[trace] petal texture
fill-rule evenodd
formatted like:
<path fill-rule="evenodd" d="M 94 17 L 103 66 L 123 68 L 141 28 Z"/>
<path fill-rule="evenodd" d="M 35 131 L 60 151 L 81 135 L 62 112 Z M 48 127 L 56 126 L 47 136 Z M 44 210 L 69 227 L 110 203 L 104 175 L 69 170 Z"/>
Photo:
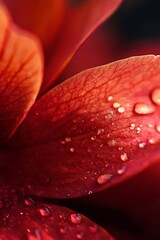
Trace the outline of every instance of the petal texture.
<path fill-rule="evenodd" d="M 160 105 L 159 101 L 160 85 L 160 56 L 145 56 L 127 59 L 104 66 L 91 69 L 81 73 L 66 81 L 49 92 L 35 104 L 13 138 L 6 148 L 10 155 L 9 158 L 15 159 L 13 167 L 8 164 L 7 179 L 19 186 L 31 186 L 30 192 L 37 194 L 58 197 L 64 197 L 79 196 L 101 190 L 113 185 L 138 172 L 160 157 L 159 145 L 160 143 L 160 129 L 159 124 L 160 118 L 159 111 Z M 12 172 L 14 168 L 18 175 L 18 180 L 13 176 Z M 8 163 L 6 159 L 4 166 Z"/>
<path fill-rule="evenodd" d="M 2 5 L 0 5 L 0 21 L 1 19 L 0 28 L 1 33 L 0 40 L 0 142 L 6 141 L 13 133 L 22 121 L 26 115 L 28 111 L 34 102 L 40 87 L 42 79 L 42 60 L 41 56 L 40 47 L 36 39 L 26 33 L 22 32 L 10 24 L 8 15 L 6 11 Z"/>
<path fill-rule="evenodd" d="M 80 239 L 85 239 L 87 238 L 93 240 L 113 240 L 114 238 L 110 235 L 103 229 L 92 222 L 80 214 L 68 209 L 67 208 L 52 204 L 47 204 L 43 202 L 39 202 L 31 197 L 20 198 L 13 189 L 7 192 L 7 187 L 1 188 L 0 193 L 1 198 L 0 201 L 0 240 L 20 240 L 24 239 L 29 240 L 38 240 L 42 239 L 49 240 L 57 240 Z"/>
<path fill-rule="evenodd" d="M 64 10 L 66 5 L 66 1 L 64 0 L 48 0 L 47 2 L 44 0 L 36 0 L 34 1 L 30 0 L 26 0 L 22 2 L 21 0 L 5 0 L 4 2 L 8 7 L 11 12 L 12 15 L 15 22 L 21 27 L 33 33 L 38 36 L 43 44 L 44 48 L 47 49 L 51 44 L 52 43 L 53 45 L 54 38 L 58 31 L 61 24 L 61 22 L 64 16 Z"/>
<path fill-rule="evenodd" d="M 101 0 L 97 2 L 96 0 L 89 0 L 85 1 L 81 0 L 82 1 L 68 1 L 66 12 L 59 34 L 57 36 L 56 43 L 55 43 L 48 59 L 45 74 L 45 80 L 42 87 L 42 92 L 50 87 L 58 76 L 70 61 L 76 51 L 79 47 L 94 30 L 114 12 L 121 2 L 121 0 L 114 0 L 111 2 L 107 0 Z"/>
<path fill-rule="evenodd" d="M 6 0 L 5 2 L 9 8 L 11 12 L 16 23 L 21 26 L 37 35 L 41 40 L 44 46 L 46 67 L 45 76 L 45 80 L 43 83 L 42 93 L 52 86 L 56 78 L 62 71 L 71 59 L 76 51 L 79 47 L 92 32 L 104 21 L 112 14 L 122 1 L 123 0 L 114 0 L 111 2 L 108 0 L 101 0 L 97 2 L 96 0 L 79 1 L 75 0 L 51 0 L 47 1 L 43 0 L 38 1 L 26 0 L 25 3 L 20 0 Z"/>

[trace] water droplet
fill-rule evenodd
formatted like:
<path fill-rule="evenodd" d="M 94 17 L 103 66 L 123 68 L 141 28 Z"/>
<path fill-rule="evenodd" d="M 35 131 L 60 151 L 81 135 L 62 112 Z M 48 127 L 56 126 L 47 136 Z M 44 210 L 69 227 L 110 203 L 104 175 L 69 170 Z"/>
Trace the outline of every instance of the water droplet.
<path fill-rule="evenodd" d="M 30 206 L 34 206 L 35 204 L 35 200 L 30 197 L 26 197 L 24 201 L 25 205 Z"/>
<path fill-rule="evenodd" d="M 97 131 L 97 135 L 103 134 L 105 131 L 104 129 L 98 129 Z"/>
<path fill-rule="evenodd" d="M 107 139 L 107 144 L 112 147 L 116 145 L 118 143 L 113 139 L 109 139 L 108 141 Z"/>
<path fill-rule="evenodd" d="M 118 110 L 119 113 L 124 113 L 125 112 L 125 108 L 123 107 L 119 107 Z"/>
<path fill-rule="evenodd" d="M 98 225 L 93 224 L 95 225 L 90 226 L 89 228 L 90 232 L 95 233 L 96 232 L 98 227 L 96 226 Z"/>
<path fill-rule="evenodd" d="M 40 214 L 44 217 L 47 217 L 51 215 L 51 213 L 48 207 L 44 206 L 45 207 L 41 207 L 39 210 Z"/>
<path fill-rule="evenodd" d="M 135 128 L 135 124 L 133 123 L 131 123 L 129 128 L 131 129 L 129 130 L 134 130 Z"/>
<path fill-rule="evenodd" d="M 70 152 L 74 152 L 75 150 L 72 146 L 70 149 Z"/>
<path fill-rule="evenodd" d="M 157 132 L 160 133 L 160 125 L 157 125 L 156 128 Z"/>
<path fill-rule="evenodd" d="M 119 147 L 118 148 L 119 151 L 123 150 L 123 147 L 121 146 Z"/>
<path fill-rule="evenodd" d="M 63 234 L 65 234 L 67 231 L 67 227 L 65 226 L 63 226 L 60 228 L 60 232 Z"/>
<path fill-rule="evenodd" d="M 152 91 L 151 96 L 151 98 L 153 102 L 157 105 L 160 105 L 160 88 L 156 88 Z"/>
<path fill-rule="evenodd" d="M 96 136 L 92 136 L 91 139 L 93 142 L 96 138 Z"/>
<path fill-rule="evenodd" d="M 142 115 L 150 114 L 155 112 L 155 110 L 154 106 L 143 103 L 137 103 L 136 105 L 135 103 L 134 109 L 135 113 Z"/>
<path fill-rule="evenodd" d="M 112 175 L 110 174 L 102 174 L 104 175 L 100 175 L 97 179 L 97 183 L 100 184 L 105 184 L 106 183 L 111 179 Z"/>
<path fill-rule="evenodd" d="M 124 173 L 126 170 L 126 166 L 123 166 L 119 169 L 118 169 L 117 173 L 120 175 Z"/>
<path fill-rule="evenodd" d="M 0 208 L 4 207 L 3 206 L 3 202 L 4 201 L 0 200 Z"/>
<path fill-rule="evenodd" d="M 141 131 L 141 127 L 137 127 L 137 133 L 139 134 Z"/>
<path fill-rule="evenodd" d="M 121 105 L 117 102 L 113 103 L 113 105 L 114 108 L 119 108 L 120 106 Z"/>
<path fill-rule="evenodd" d="M 139 144 L 139 148 L 144 148 L 146 146 L 146 142 L 140 142 Z"/>
<path fill-rule="evenodd" d="M 71 138 L 70 137 L 66 137 L 65 140 L 67 143 L 70 142 L 71 142 Z"/>
<path fill-rule="evenodd" d="M 70 215 L 71 221 L 72 223 L 76 224 L 80 224 L 82 220 L 82 219 L 81 215 L 78 213 L 73 213 Z"/>
<path fill-rule="evenodd" d="M 92 194 L 93 193 L 90 189 L 90 191 L 88 191 L 88 195 Z"/>
<path fill-rule="evenodd" d="M 77 233 L 76 235 L 77 239 L 82 239 L 84 235 L 84 233 L 82 231 L 81 233 Z"/>
<path fill-rule="evenodd" d="M 121 154 L 120 158 L 121 158 L 122 161 L 127 161 L 128 159 L 127 153 L 123 152 L 125 153 Z"/>
<path fill-rule="evenodd" d="M 112 96 L 108 96 L 107 100 L 108 98 L 108 101 L 112 101 L 113 99 L 113 97 Z"/>
<path fill-rule="evenodd" d="M 151 138 L 147 141 L 151 144 L 155 144 L 156 143 L 156 139 L 153 137 Z"/>

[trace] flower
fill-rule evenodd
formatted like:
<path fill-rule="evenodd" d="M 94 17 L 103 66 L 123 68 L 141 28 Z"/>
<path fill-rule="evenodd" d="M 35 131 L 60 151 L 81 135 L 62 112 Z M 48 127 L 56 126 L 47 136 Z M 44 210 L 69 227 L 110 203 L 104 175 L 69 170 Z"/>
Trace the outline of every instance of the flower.
<path fill-rule="evenodd" d="M 160 57 L 151 55 L 130 58 L 84 71 L 59 84 L 57 78 L 77 49 L 90 33 L 114 11 L 121 1 L 117 0 L 111 1 L 101 0 L 97 6 L 97 1 L 49 1 L 48 6 L 44 0 L 37 3 L 29 0 L 24 3 L 6 0 L 9 8 L 17 24 L 31 33 L 21 30 L 13 24 L 4 5 L 0 4 L 0 48 L 0 138 L 1 142 L 0 149 L 1 181 L 0 196 L 1 225 L 0 234 L 1 239 L 113 239 L 109 233 L 80 214 L 65 207 L 59 199 L 74 198 L 92 194 L 110 187 L 143 170 L 152 163 L 156 162 L 160 156 L 159 146 L 160 136 L 159 114 L 160 98 L 160 86 L 159 82 L 160 68 Z M 25 9 L 30 19 L 26 18 L 23 11 L 17 11 L 21 6 Z M 32 14 L 37 12 L 38 18 Z M 43 53 L 45 64 L 43 68 Z M 42 8 L 44 14 L 40 15 Z M 38 37 L 40 41 L 34 35 Z"/>

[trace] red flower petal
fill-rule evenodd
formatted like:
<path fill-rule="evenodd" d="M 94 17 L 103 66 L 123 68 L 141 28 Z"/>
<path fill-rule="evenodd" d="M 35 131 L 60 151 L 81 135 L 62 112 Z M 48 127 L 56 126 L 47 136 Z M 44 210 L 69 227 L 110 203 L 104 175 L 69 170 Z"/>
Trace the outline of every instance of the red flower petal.
<path fill-rule="evenodd" d="M 40 48 L 37 41 L 31 36 L 19 30 L 15 29 L 9 28 L 9 18 L 4 7 L 0 4 L 0 29 L 1 33 L 0 38 L 0 142 L 7 140 L 13 133 L 19 125 L 26 115 L 31 106 L 34 102 L 40 87 L 41 82 L 42 78 L 42 61 L 40 52 Z"/>
<path fill-rule="evenodd" d="M 110 64 L 85 71 L 66 81 L 49 92 L 35 104 L 13 138 L 8 147 L 13 164 L 9 161 L 7 172 L 3 171 L 8 180 L 20 186 L 31 186 L 30 192 L 42 195 L 61 197 L 79 196 L 104 189 L 138 172 L 160 157 L 160 152 L 159 148 L 160 138 L 159 114 L 160 104 L 160 56 L 145 56 L 127 59 Z M 11 172 L 17 171 L 16 179 Z"/>
<path fill-rule="evenodd" d="M 95 210 L 99 205 L 107 215 L 107 209 L 117 210 L 115 212 L 123 212 L 125 216 L 127 216 L 138 226 L 141 231 L 141 234 L 145 236 L 140 238 L 136 237 L 134 239 L 160 239 L 160 230 L 159 226 L 160 222 L 160 193 L 159 189 L 160 183 L 160 160 L 154 164 L 151 165 L 144 171 L 128 180 L 114 187 L 99 193 L 94 194 L 91 198 L 85 197 L 78 202 L 79 205 L 82 205 L 87 202 L 89 206 L 93 207 Z M 71 205 L 75 204 L 73 201 Z M 116 237 L 120 240 L 121 238 Z"/>
<path fill-rule="evenodd" d="M 30 31 L 36 35 L 40 38 L 45 48 L 47 48 L 52 43 L 53 45 L 53 40 L 56 34 L 59 29 L 63 16 L 64 18 L 64 14 L 65 4 L 66 6 L 65 0 L 50 0 L 46 2 L 46 0 L 36 0 L 38 1 L 27 0 L 23 1 L 19 0 L 5 0 L 5 5 L 6 3 L 13 16 L 14 20 L 18 25 L 27 30 Z"/>
<path fill-rule="evenodd" d="M 50 53 L 51 58 L 47 63 L 46 74 L 45 81 L 43 86 L 43 90 L 45 90 L 51 86 L 56 78 L 61 72 L 69 62 L 78 48 L 95 29 L 112 14 L 121 2 L 123 0 L 112 0 L 112 2 L 107 0 L 101 0 L 97 2 L 96 0 L 89 0 L 87 1 L 68 1 L 68 8 L 64 17 L 64 20 L 59 35 L 57 36 L 57 40 L 53 48 L 52 53 Z"/>
<path fill-rule="evenodd" d="M 27 239 L 34 240 L 38 239 L 53 240 L 81 239 L 100 240 L 113 240 L 113 237 L 110 235 L 103 229 L 91 221 L 80 214 L 68 209 L 67 208 L 52 204 L 47 204 L 36 201 L 30 197 L 23 198 L 19 198 L 15 193 L 13 189 L 9 193 L 5 190 L 1 188 L 0 197 L 0 240 L 9 240 Z"/>

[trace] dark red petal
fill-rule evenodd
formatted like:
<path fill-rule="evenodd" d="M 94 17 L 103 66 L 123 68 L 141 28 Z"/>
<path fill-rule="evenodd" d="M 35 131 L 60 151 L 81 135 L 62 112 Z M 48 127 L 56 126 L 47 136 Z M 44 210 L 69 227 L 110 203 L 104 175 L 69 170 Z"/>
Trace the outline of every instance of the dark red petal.
<path fill-rule="evenodd" d="M 28 111 L 34 102 L 36 97 L 39 90 L 42 79 L 42 61 L 41 56 L 40 47 L 36 39 L 26 33 L 22 32 L 14 27 L 10 26 L 8 14 L 2 5 L 0 5 L 0 33 L 1 31 L 0 40 L 0 142 L 6 141 L 14 132 L 26 115 Z"/>
<path fill-rule="evenodd" d="M 0 240 L 23 240 L 21 239 L 38 240 L 42 239 L 44 240 L 70 240 L 75 239 L 106 240 L 113 240 L 114 238 L 108 233 L 103 229 L 82 215 L 64 207 L 52 204 L 48 204 L 41 202 L 37 201 L 31 197 L 20 198 L 13 189 L 8 192 L 6 187 L 0 189 Z"/>
<path fill-rule="evenodd" d="M 95 29 L 113 13 L 118 6 L 123 0 L 114 0 L 110 1 L 106 0 L 101 0 L 97 2 L 97 0 L 77 1 L 70 1 L 68 3 L 68 8 L 66 11 L 66 15 L 64 16 L 64 20 L 61 27 L 61 31 L 57 37 L 56 42 L 50 54 L 50 58 L 47 63 L 45 80 L 42 91 L 45 90 L 51 86 L 56 78 L 61 72 L 69 62 L 78 48 Z"/>
<path fill-rule="evenodd" d="M 21 27 L 29 31 L 30 31 L 39 37 L 43 44 L 46 49 L 49 45 L 53 44 L 54 38 L 58 31 L 61 24 L 62 19 L 64 16 L 64 11 L 66 3 L 66 0 L 47 0 L 49 1 L 43 0 L 33 0 L 35 1 L 29 0 L 22 1 L 20 0 L 4 0 L 5 4 L 7 4 L 7 5 L 9 9 L 10 10 L 15 22 Z"/>
<path fill-rule="evenodd" d="M 62 197 L 79 196 L 101 190 L 121 181 L 138 172 L 160 157 L 160 127 L 159 123 L 160 97 L 160 56 L 140 56 L 115 62 L 108 65 L 90 69 L 77 75 L 50 91 L 35 104 L 22 124 L 6 149 L 9 153 L 14 166 L 10 162 L 5 177 L 16 185 L 31 186 L 30 192 L 46 196 Z M 16 179 L 11 172 L 17 172 Z M 4 168 L 7 163 L 5 160 Z"/>
<path fill-rule="evenodd" d="M 117 212 L 121 212 L 135 223 L 141 231 L 141 234 L 146 236 L 142 239 L 160 239 L 160 193 L 159 189 L 160 183 L 160 160 L 154 164 L 150 165 L 149 167 L 139 174 L 124 182 L 114 187 L 99 193 L 94 194 L 93 198 L 84 197 L 82 201 L 78 202 L 78 204 L 82 205 L 87 202 L 89 206 L 94 206 L 94 209 L 100 205 L 103 210 L 107 215 L 107 209 L 111 209 Z M 141 239 L 143 238 L 135 238 L 133 239 Z M 122 219 L 119 220 L 122 221 Z"/>

